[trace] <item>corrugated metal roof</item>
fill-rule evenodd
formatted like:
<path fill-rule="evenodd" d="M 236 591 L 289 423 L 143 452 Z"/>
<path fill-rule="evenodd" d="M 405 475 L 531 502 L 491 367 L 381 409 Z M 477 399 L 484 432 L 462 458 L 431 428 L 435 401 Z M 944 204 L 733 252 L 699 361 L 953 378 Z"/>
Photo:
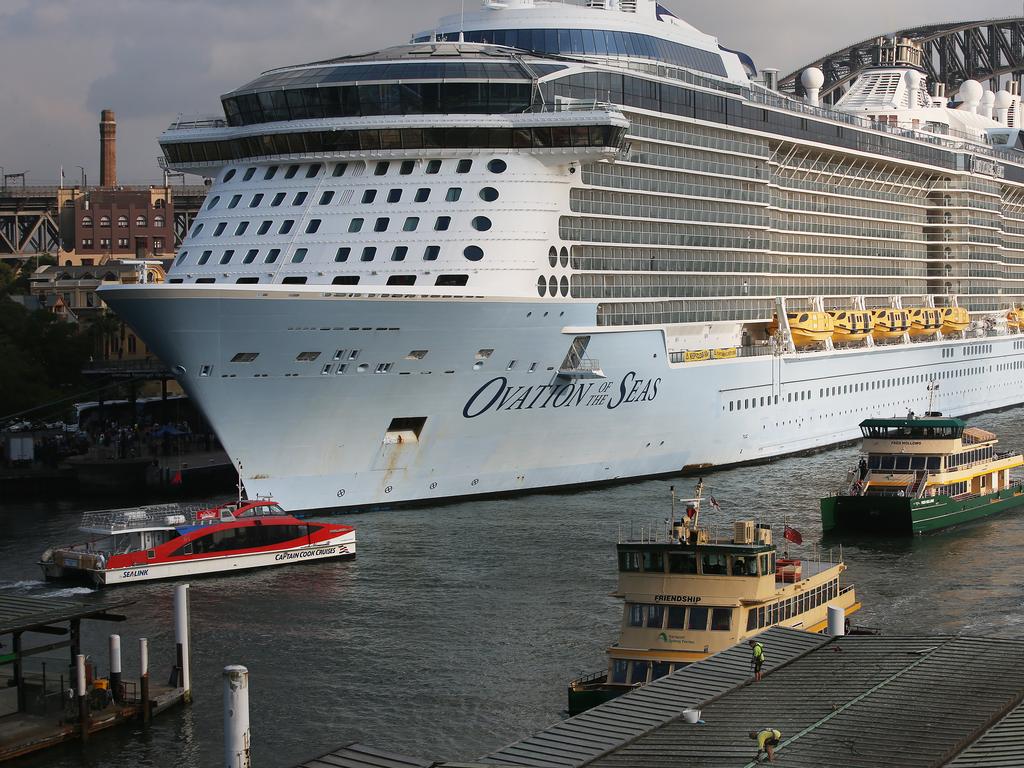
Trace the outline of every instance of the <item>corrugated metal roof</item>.
<path fill-rule="evenodd" d="M 1018 705 L 968 748 L 949 764 L 950 768 L 1018 768 L 1024 765 L 1024 705 Z"/>
<path fill-rule="evenodd" d="M 135 600 L 122 600 L 114 602 L 105 599 L 102 603 L 60 600 L 48 598 L 32 597 L 7 593 L 0 593 L 0 634 L 24 631 L 37 627 L 77 619 L 101 617 L 110 610 L 133 604 Z"/>
<path fill-rule="evenodd" d="M 709 701 L 743 685 L 752 679 L 749 648 L 745 644 L 736 646 L 527 738 L 503 748 L 480 759 L 489 764 L 551 768 L 584 765 L 680 717 L 684 710 L 702 706 Z M 800 631 L 775 627 L 761 634 L 766 648 L 765 672 L 770 672 L 823 645 L 829 638 Z"/>
<path fill-rule="evenodd" d="M 296 768 L 430 768 L 436 764 L 432 761 L 425 761 L 380 750 L 356 743 L 352 743 L 335 751 L 318 758 L 303 763 Z"/>
<path fill-rule="evenodd" d="M 960 638 L 847 637 L 835 639 L 767 676 L 760 683 L 743 686 L 702 707 L 705 725 L 688 725 L 676 719 L 593 762 L 593 768 L 663 768 L 668 765 L 690 768 L 720 768 L 750 765 L 756 749 L 747 732 L 763 727 L 774 727 L 784 732 L 778 760 L 788 768 L 818 768 L 823 765 L 841 765 L 847 768 L 928 768 L 945 764 L 1019 702 L 1024 693 L 1024 665 L 1020 664 L 1019 641 Z"/>

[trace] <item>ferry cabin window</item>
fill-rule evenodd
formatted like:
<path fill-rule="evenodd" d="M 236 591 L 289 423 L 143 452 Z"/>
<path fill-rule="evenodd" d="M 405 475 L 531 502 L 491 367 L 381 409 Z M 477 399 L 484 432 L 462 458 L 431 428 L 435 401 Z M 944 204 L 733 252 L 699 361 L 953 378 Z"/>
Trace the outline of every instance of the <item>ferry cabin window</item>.
<path fill-rule="evenodd" d="M 705 551 L 702 555 L 702 563 L 701 568 L 704 575 L 727 575 L 727 557 L 723 554 Z"/>
<path fill-rule="evenodd" d="M 621 684 L 625 684 L 627 680 L 627 676 L 629 672 L 629 661 L 617 659 L 612 662 L 611 679 L 611 683 Z"/>
<path fill-rule="evenodd" d="M 670 629 L 685 629 L 685 617 L 686 607 L 673 606 L 668 608 L 666 628 Z"/>
<path fill-rule="evenodd" d="M 634 627 L 643 627 L 644 625 L 645 614 L 644 605 L 638 604 L 632 604 L 629 609 L 629 626 Z"/>
<path fill-rule="evenodd" d="M 641 571 L 641 553 L 637 551 L 627 551 L 619 552 L 619 570 L 623 572 L 637 572 Z"/>
<path fill-rule="evenodd" d="M 732 575 L 737 576 L 758 576 L 758 572 L 757 555 L 732 555 Z"/>
<path fill-rule="evenodd" d="M 308 537 L 308 527 L 304 525 L 285 525 L 263 524 L 242 527 L 208 533 L 179 548 L 172 556 L 191 554 L 184 549 L 191 547 L 193 554 L 203 554 L 275 545 L 294 540 Z M 305 542 L 298 541 L 297 545 Z"/>
<path fill-rule="evenodd" d="M 731 619 L 733 611 L 727 608 L 713 608 L 711 618 L 711 631 L 729 631 L 731 626 Z"/>
<path fill-rule="evenodd" d="M 650 669 L 650 662 L 645 660 L 646 661 L 636 661 L 632 662 L 632 671 L 630 679 L 631 684 L 642 683 L 648 682 Z"/>
<path fill-rule="evenodd" d="M 664 560 L 662 551 L 646 550 L 643 553 L 642 562 L 643 570 L 647 572 L 664 572 Z"/>
<path fill-rule="evenodd" d="M 691 553 L 686 553 L 670 552 L 668 557 L 669 563 L 669 572 L 676 574 L 694 574 L 698 573 L 696 556 Z"/>
<path fill-rule="evenodd" d="M 709 609 L 702 607 L 690 607 L 688 613 L 688 618 L 687 629 L 692 630 L 702 631 L 707 630 Z"/>
<path fill-rule="evenodd" d="M 646 608 L 646 628 L 661 629 L 664 623 L 665 608 L 661 605 L 648 605 Z"/>

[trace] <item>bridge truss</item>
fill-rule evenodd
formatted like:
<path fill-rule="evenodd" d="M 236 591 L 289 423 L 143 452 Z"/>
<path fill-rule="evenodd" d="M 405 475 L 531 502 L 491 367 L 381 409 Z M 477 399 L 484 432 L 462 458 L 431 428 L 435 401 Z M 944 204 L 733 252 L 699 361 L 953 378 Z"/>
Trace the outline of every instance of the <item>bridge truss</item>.
<path fill-rule="evenodd" d="M 944 83 L 949 94 L 955 93 L 967 78 L 990 83 L 995 91 L 1004 80 L 1024 77 L 1024 17 L 1010 18 L 937 24 L 903 30 L 883 37 L 909 38 L 922 45 L 925 54 L 924 64 L 930 83 Z M 878 40 L 877 36 L 836 52 L 803 66 L 780 80 L 780 90 L 802 97 L 805 91 L 800 83 L 800 75 L 807 67 L 818 67 L 825 74 L 825 83 L 821 90 L 821 98 L 828 103 L 836 102 L 861 72 L 875 63 Z"/>

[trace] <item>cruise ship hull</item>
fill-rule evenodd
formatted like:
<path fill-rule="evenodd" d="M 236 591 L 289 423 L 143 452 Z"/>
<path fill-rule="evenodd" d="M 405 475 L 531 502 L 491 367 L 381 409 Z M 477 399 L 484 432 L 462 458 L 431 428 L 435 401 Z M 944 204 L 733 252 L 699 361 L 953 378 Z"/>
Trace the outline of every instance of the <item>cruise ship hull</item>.
<path fill-rule="evenodd" d="M 593 327 L 594 303 L 475 298 L 352 297 L 328 293 L 234 293 L 197 289 L 186 295 L 138 285 L 105 291 L 104 299 L 147 339 L 205 414 L 241 470 L 249 497 L 271 495 L 291 511 L 388 505 L 611 481 L 762 460 L 854 439 L 863 418 L 927 409 L 926 381 L 940 381 L 939 408 L 952 415 L 1012 406 L 1024 400 L 1024 383 L 1012 363 L 1022 355 L 1019 335 L 681 363 L 670 362 L 661 328 L 623 330 Z M 597 371 L 561 370 L 574 337 L 591 336 L 587 354 L 600 364 Z M 230 362 L 240 353 L 258 353 L 252 362 Z"/>

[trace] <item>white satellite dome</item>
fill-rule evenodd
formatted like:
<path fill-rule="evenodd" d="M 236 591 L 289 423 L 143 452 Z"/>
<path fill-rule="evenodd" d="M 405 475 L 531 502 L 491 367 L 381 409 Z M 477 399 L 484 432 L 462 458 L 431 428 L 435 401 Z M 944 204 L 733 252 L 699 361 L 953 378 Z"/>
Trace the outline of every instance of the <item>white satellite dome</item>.
<path fill-rule="evenodd" d="M 1012 106 L 1013 98 L 1009 92 L 1005 90 L 1001 90 L 995 94 L 994 107 L 997 109 L 1008 109 Z"/>
<path fill-rule="evenodd" d="M 984 94 L 984 88 L 977 80 L 967 80 L 962 83 L 958 92 L 958 95 L 963 104 L 969 108 L 973 107 L 975 110 L 980 103 Z"/>
<path fill-rule="evenodd" d="M 806 90 L 815 90 L 819 89 L 824 85 L 825 79 L 824 73 L 819 68 L 811 67 L 804 70 L 801 75 L 801 83 Z"/>

